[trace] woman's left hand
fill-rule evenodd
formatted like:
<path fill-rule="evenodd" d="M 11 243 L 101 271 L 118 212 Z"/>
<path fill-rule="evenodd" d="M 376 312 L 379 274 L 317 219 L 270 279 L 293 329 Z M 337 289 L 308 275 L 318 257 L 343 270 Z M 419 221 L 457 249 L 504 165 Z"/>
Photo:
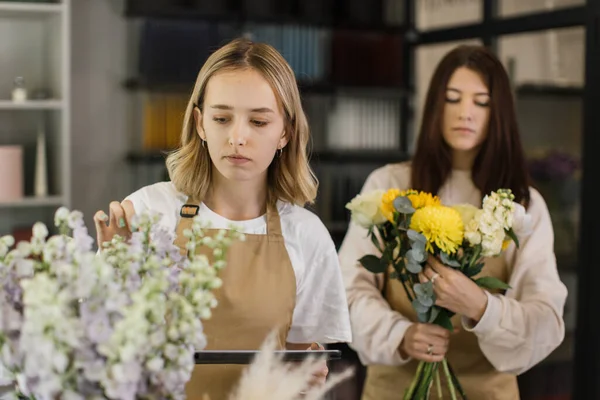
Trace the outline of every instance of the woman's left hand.
<path fill-rule="evenodd" d="M 432 282 L 436 300 L 435 304 L 454 312 L 465 316 L 476 322 L 480 320 L 484 313 L 487 306 L 487 296 L 483 289 L 462 273 L 444 265 L 435 257 L 430 255 L 428 259 L 425 267 L 419 275 L 422 283 L 429 281 Z"/>
<path fill-rule="evenodd" d="M 314 373 L 312 378 L 310 382 L 311 386 L 319 386 L 325 384 L 326 380 L 329 371 L 326 361 L 322 361 L 322 364 L 320 369 Z M 307 350 L 324 350 L 324 346 L 318 343 L 312 343 Z"/>
<path fill-rule="evenodd" d="M 320 362 L 320 367 L 312 376 L 308 383 L 310 387 L 317 387 L 325 384 L 327 376 L 329 372 L 326 359 Z M 285 347 L 289 350 L 324 350 L 324 346 L 315 342 L 311 344 L 295 344 L 287 343 Z"/>

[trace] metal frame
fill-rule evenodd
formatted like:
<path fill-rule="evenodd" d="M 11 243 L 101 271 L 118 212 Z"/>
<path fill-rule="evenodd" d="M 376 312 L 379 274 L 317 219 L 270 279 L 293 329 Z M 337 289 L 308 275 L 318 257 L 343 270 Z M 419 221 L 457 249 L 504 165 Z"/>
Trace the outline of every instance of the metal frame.
<path fill-rule="evenodd" d="M 414 94 L 414 71 L 415 65 L 414 37 L 416 33 L 415 28 L 415 0 L 405 0 L 404 5 L 404 26 L 406 34 L 403 43 L 402 53 L 403 61 L 403 71 L 404 89 L 409 93 Z M 411 127 L 411 122 L 413 119 L 412 96 L 404 96 L 401 103 L 400 126 L 400 150 L 403 155 L 407 155 L 409 151 L 408 141 L 409 139 L 409 131 Z"/>
<path fill-rule="evenodd" d="M 574 7 L 545 12 L 506 18 L 494 18 L 495 13 L 494 2 L 480 0 L 484 2 L 482 22 L 463 26 L 421 32 L 416 39 L 416 44 L 429 44 L 463 40 L 475 38 L 481 38 L 491 44 L 495 37 L 505 35 L 584 25 L 586 20 L 586 6 Z"/>
<path fill-rule="evenodd" d="M 600 116 L 597 111 L 597 105 L 600 100 L 600 2 L 596 0 L 587 0 L 586 15 L 586 45 L 583 126 L 583 170 L 581 196 L 581 214 L 578 275 L 577 324 L 575 335 L 574 369 L 573 374 L 573 399 L 600 399 L 600 326 L 597 322 L 596 314 L 600 305 L 600 292 L 597 287 L 600 277 L 596 248 L 599 238 L 597 228 L 600 224 L 600 217 L 595 200 L 598 181 L 593 172 L 599 168 L 598 151 L 600 147 L 600 139 L 597 134 L 600 130 Z"/>

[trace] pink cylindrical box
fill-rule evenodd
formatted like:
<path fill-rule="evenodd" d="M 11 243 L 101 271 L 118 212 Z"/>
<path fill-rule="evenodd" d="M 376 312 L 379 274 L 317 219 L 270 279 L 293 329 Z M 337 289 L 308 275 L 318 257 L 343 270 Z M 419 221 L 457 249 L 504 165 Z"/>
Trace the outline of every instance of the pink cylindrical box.
<path fill-rule="evenodd" d="M 23 162 L 23 148 L 20 146 L 0 146 L 0 202 L 11 202 L 21 200 L 24 195 Z"/>

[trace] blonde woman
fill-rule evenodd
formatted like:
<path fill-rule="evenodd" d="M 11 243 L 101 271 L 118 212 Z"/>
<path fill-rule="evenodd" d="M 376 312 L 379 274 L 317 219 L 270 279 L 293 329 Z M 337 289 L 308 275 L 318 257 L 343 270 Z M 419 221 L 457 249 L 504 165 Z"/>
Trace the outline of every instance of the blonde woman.
<path fill-rule="evenodd" d="M 177 234 L 176 244 L 185 249 L 186 240 L 182 233 L 196 215 L 201 215 L 215 229 L 226 229 L 234 222 L 246 235 L 246 241 L 233 244 L 228 255 L 228 264 L 221 274 L 224 286 L 216 291 L 218 305 L 211 318 L 204 323 L 209 349 L 229 350 L 240 349 L 258 349 L 271 330 L 278 328 L 279 348 L 296 349 L 320 348 L 315 343 L 347 342 L 351 339 L 348 310 L 335 246 L 327 230 L 318 217 L 302 206 L 315 200 L 317 182 L 308 164 L 306 151 L 309 130 L 293 72 L 282 56 L 271 46 L 240 39 L 223 46 L 210 56 L 200 71 L 185 113 L 180 147 L 167 158 L 170 181 L 146 186 L 127 197 L 122 203 L 111 202 L 109 215 L 99 210 L 95 216 L 99 244 L 116 234 L 127 235 L 130 217 L 147 209 L 162 212 L 164 225 Z M 239 379 L 243 367 L 231 365 L 197 366 L 186 389 L 188 400 L 201 399 L 206 392 L 212 400 L 225 399 Z M 314 385 L 324 381 L 328 371 L 325 365 L 320 375 L 314 377 Z"/>

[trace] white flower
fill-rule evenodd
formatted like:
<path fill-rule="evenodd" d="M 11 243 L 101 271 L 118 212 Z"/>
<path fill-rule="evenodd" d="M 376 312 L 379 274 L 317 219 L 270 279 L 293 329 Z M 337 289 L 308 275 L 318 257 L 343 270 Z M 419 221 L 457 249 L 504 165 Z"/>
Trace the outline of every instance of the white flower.
<path fill-rule="evenodd" d="M 483 235 L 493 236 L 497 235 L 497 232 L 502 232 L 504 235 L 504 228 L 502 224 L 497 220 L 493 214 L 484 209 L 483 212 L 479 216 L 479 229 Z"/>
<path fill-rule="evenodd" d="M 521 204 L 515 203 L 514 206 L 513 218 L 513 222 L 512 227 L 513 231 L 519 240 L 528 236 L 532 233 L 533 229 L 533 222 L 532 217 Z"/>
<path fill-rule="evenodd" d="M 39 239 L 45 239 L 48 235 L 48 231 L 47 226 L 40 222 L 38 222 L 34 224 L 32 231 L 33 237 Z"/>
<path fill-rule="evenodd" d="M 382 190 L 376 190 L 374 191 L 358 195 L 348 203 L 346 204 L 346 208 L 351 211 L 351 219 L 360 226 L 367 229 L 374 225 L 381 224 L 387 220 L 381 211 L 382 196 L 386 192 Z"/>
<path fill-rule="evenodd" d="M 153 372 L 157 372 L 161 370 L 163 368 L 164 364 L 164 360 L 160 358 L 156 357 L 147 362 L 147 366 L 149 370 Z"/>
<path fill-rule="evenodd" d="M 482 253 L 481 253 L 483 257 L 492 257 L 496 256 L 500 254 L 502 250 L 502 246 L 505 238 L 505 232 L 499 230 L 493 235 L 486 235 L 482 236 L 482 240 L 481 244 L 482 248 Z"/>
<path fill-rule="evenodd" d="M 55 213 L 55 225 L 58 226 L 62 225 L 62 224 L 66 223 L 70 215 L 70 213 L 69 209 L 63 206 L 63 207 L 58 208 L 56 212 Z"/>

